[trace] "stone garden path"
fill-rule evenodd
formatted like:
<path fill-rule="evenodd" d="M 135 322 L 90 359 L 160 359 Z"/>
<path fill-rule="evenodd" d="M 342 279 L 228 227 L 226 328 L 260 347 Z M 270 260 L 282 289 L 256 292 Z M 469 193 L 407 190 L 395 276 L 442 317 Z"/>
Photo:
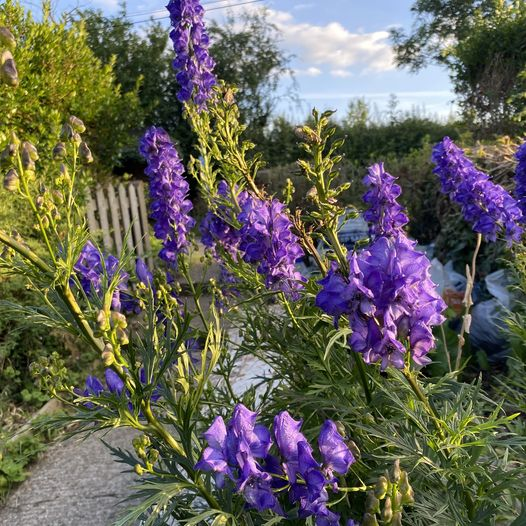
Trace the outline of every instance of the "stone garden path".
<path fill-rule="evenodd" d="M 84 440 L 77 438 L 53 445 L 32 469 L 31 476 L 11 494 L 4 508 L 0 508 L 0 526 L 111 526 L 126 506 L 122 501 L 133 492 L 133 486 L 136 479 L 134 473 L 122 472 L 129 467 L 114 461 L 109 451 L 101 441 L 101 437 L 112 446 L 132 450 L 131 441 L 136 431 L 126 428 L 120 428 L 105 434 L 94 435 Z M 242 394 L 251 384 L 254 378 L 265 372 L 266 366 L 251 359 L 245 359 L 238 365 L 234 388 L 236 394 Z"/>

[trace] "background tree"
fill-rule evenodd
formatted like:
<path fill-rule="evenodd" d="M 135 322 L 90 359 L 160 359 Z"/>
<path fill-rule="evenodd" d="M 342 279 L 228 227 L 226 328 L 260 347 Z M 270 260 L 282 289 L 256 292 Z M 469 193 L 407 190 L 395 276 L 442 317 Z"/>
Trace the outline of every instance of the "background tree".
<path fill-rule="evenodd" d="M 281 35 L 276 26 L 269 21 L 268 12 L 264 10 L 253 12 L 244 12 L 240 17 L 235 17 L 231 14 L 221 23 L 214 21 L 210 27 L 210 33 L 212 41 L 211 53 L 217 63 L 216 70 L 218 77 L 238 87 L 237 100 L 241 114 L 241 119 L 248 127 L 248 134 L 258 143 L 270 123 L 273 114 L 279 101 L 286 97 L 292 101 L 296 99 L 296 90 L 292 71 L 288 66 L 291 57 L 284 52 L 280 45 Z M 284 78 L 290 79 L 287 87 Z"/>
<path fill-rule="evenodd" d="M 494 133 L 513 133 L 525 128 L 520 121 L 526 105 L 524 94 L 526 87 L 524 77 L 526 69 L 526 5 L 523 1 L 483 0 L 417 0 L 411 9 L 415 16 L 415 22 L 409 35 L 399 28 L 392 31 L 397 63 L 416 71 L 432 63 L 443 65 L 448 68 L 465 118 L 479 131 Z"/>

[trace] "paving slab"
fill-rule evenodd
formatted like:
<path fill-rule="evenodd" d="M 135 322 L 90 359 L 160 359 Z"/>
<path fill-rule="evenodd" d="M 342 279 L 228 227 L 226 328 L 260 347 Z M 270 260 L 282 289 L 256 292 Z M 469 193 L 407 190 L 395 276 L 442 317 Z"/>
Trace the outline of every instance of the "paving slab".
<path fill-rule="evenodd" d="M 131 441 L 137 432 L 129 428 L 119 428 L 106 433 L 97 433 L 83 440 L 76 437 L 54 445 L 48 449 L 44 455 L 32 469 L 31 476 L 18 487 L 10 496 L 4 508 L 0 508 L 0 526 L 110 526 L 127 505 L 121 501 L 131 494 L 136 477 L 134 473 L 124 473 L 126 465 L 115 462 L 108 448 L 102 443 L 101 438 L 113 446 L 131 450 Z"/>

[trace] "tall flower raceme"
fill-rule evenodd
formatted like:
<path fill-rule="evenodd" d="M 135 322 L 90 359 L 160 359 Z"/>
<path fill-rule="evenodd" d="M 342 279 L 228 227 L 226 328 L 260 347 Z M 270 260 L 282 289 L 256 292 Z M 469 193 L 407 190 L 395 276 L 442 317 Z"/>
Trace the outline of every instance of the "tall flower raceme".
<path fill-rule="evenodd" d="M 403 206 L 398 203 L 397 200 L 401 193 L 401 187 L 395 183 L 396 178 L 385 171 L 383 163 L 378 163 L 373 165 L 368 169 L 368 173 L 363 181 L 369 189 L 363 198 L 364 202 L 369 205 L 369 209 L 363 213 L 363 218 L 371 224 L 371 235 L 376 236 L 386 235 L 389 236 L 394 235 L 400 231 L 409 221 Z"/>
<path fill-rule="evenodd" d="M 170 0 L 167 6 L 173 28 L 170 34 L 175 52 L 175 58 L 173 62 L 174 68 L 177 72 L 176 78 L 180 85 L 180 89 L 177 95 L 181 102 L 193 100 L 199 109 L 205 109 L 207 101 L 212 97 L 212 87 L 218 83 L 213 72 L 215 63 L 208 51 L 210 41 L 203 21 L 204 10 L 199 0 Z"/>
<path fill-rule="evenodd" d="M 293 298 L 297 297 L 297 291 L 303 287 L 304 278 L 295 268 L 295 261 L 304 254 L 296 235 L 292 233 L 292 223 L 285 210 L 285 206 L 276 199 L 271 200 L 263 200 L 250 195 L 243 205 L 238 218 L 242 225 L 240 232 L 241 240 L 239 247 L 243 254 L 243 258 L 246 262 L 257 265 L 257 271 L 265 276 L 266 286 L 272 290 L 281 290 Z"/>
<path fill-rule="evenodd" d="M 189 244 L 188 235 L 196 222 L 188 215 L 194 206 L 188 198 L 189 190 L 189 184 L 183 176 L 184 168 L 177 151 L 166 131 L 162 128 L 150 127 L 141 139 L 139 151 L 148 163 L 145 173 L 149 176 L 151 217 L 154 221 L 154 232 L 156 237 L 162 241 L 163 247 L 158 256 L 173 266 L 177 265 L 177 255 L 186 252 Z"/>
<path fill-rule="evenodd" d="M 363 214 L 371 223 L 371 232 L 374 236 L 372 243 L 363 250 L 348 255 L 349 273 L 344 276 L 334 263 L 326 277 L 318 282 L 323 286 L 316 299 L 316 305 L 334 318 L 336 324 L 341 316 L 347 316 L 352 332 L 349 342 L 353 350 L 362 354 L 366 363 L 380 362 L 383 370 L 390 366 L 404 368 L 407 349 L 414 363 L 421 365 L 429 363 L 428 352 L 436 346 L 431 327 L 441 324 L 445 319 L 442 314 L 446 306 L 430 277 L 430 263 L 426 255 L 414 249 L 415 243 L 408 238 L 401 228 L 409 221 L 403 207 L 396 201 L 401 191 L 394 178 L 384 170 L 383 164 L 372 165 L 364 181 L 370 188 L 363 198 L 371 207 Z"/>
<path fill-rule="evenodd" d="M 296 421 L 285 411 L 275 416 L 273 428 L 275 443 L 269 430 L 256 422 L 257 414 L 238 403 L 230 420 L 226 425 L 222 417 L 217 417 L 204 435 L 208 444 L 195 468 L 205 471 L 213 472 L 218 486 L 223 487 L 226 479 L 230 479 L 238 492 L 242 494 L 249 506 L 259 511 L 271 510 L 284 516 L 287 503 L 298 507 L 299 518 L 314 517 L 319 526 L 339 524 L 340 516 L 328 509 L 329 495 L 326 488 L 330 487 L 337 492 L 337 479 L 334 474 L 345 475 L 355 459 L 333 422 L 328 419 L 322 427 L 318 441 L 322 464 L 315 460 L 312 447 L 301 432 L 301 421 Z"/>
<path fill-rule="evenodd" d="M 524 142 L 518 149 L 515 155 L 518 162 L 516 167 L 515 176 L 515 195 L 523 215 L 523 223 L 526 219 L 526 142 Z"/>
<path fill-rule="evenodd" d="M 519 204 L 503 187 L 492 182 L 487 174 L 478 170 L 465 154 L 449 137 L 445 138 L 433 148 L 432 159 L 436 166 L 434 171 L 440 178 L 442 192 L 448 195 L 452 201 L 460 205 L 464 217 L 472 226 L 474 231 L 483 235 L 487 241 L 496 241 L 498 235 L 503 234 L 509 244 L 520 241 L 523 231 L 521 224 L 524 218 Z"/>

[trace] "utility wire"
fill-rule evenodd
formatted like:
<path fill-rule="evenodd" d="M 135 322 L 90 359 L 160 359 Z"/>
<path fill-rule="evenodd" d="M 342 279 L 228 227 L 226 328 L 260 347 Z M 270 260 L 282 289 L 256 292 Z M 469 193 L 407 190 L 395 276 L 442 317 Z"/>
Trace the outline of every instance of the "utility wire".
<path fill-rule="evenodd" d="M 160 9 L 152 11 L 144 11 L 127 14 L 125 15 L 126 17 L 127 18 L 139 16 L 148 16 L 153 15 L 159 13 L 164 13 L 166 12 L 166 8 L 162 9 Z M 207 2 L 203 2 L 200 4 L 204 7 L 215 4 L 222 3 L 229 0 L 212 0 Z M 230 6 L 224 6 L 225 8 Z"/>
<path fill-rule="evenodd" d="M 248 0 L 250 1 L 241 2 L 236 4 L 232 4 L 227 6 L 220 6 L 211 8 L 206 10 L 206 12 L 225 9 L 234 8 L 250 4 L 259 3 L 265 0 Z M 169 15 L 162 17 L 154 18 L 150 18 L 137 21 L 130 22 L 131 26 L 132 25 L 154 21 L 158 21 L 168 19 L 171 17 Z"/>

